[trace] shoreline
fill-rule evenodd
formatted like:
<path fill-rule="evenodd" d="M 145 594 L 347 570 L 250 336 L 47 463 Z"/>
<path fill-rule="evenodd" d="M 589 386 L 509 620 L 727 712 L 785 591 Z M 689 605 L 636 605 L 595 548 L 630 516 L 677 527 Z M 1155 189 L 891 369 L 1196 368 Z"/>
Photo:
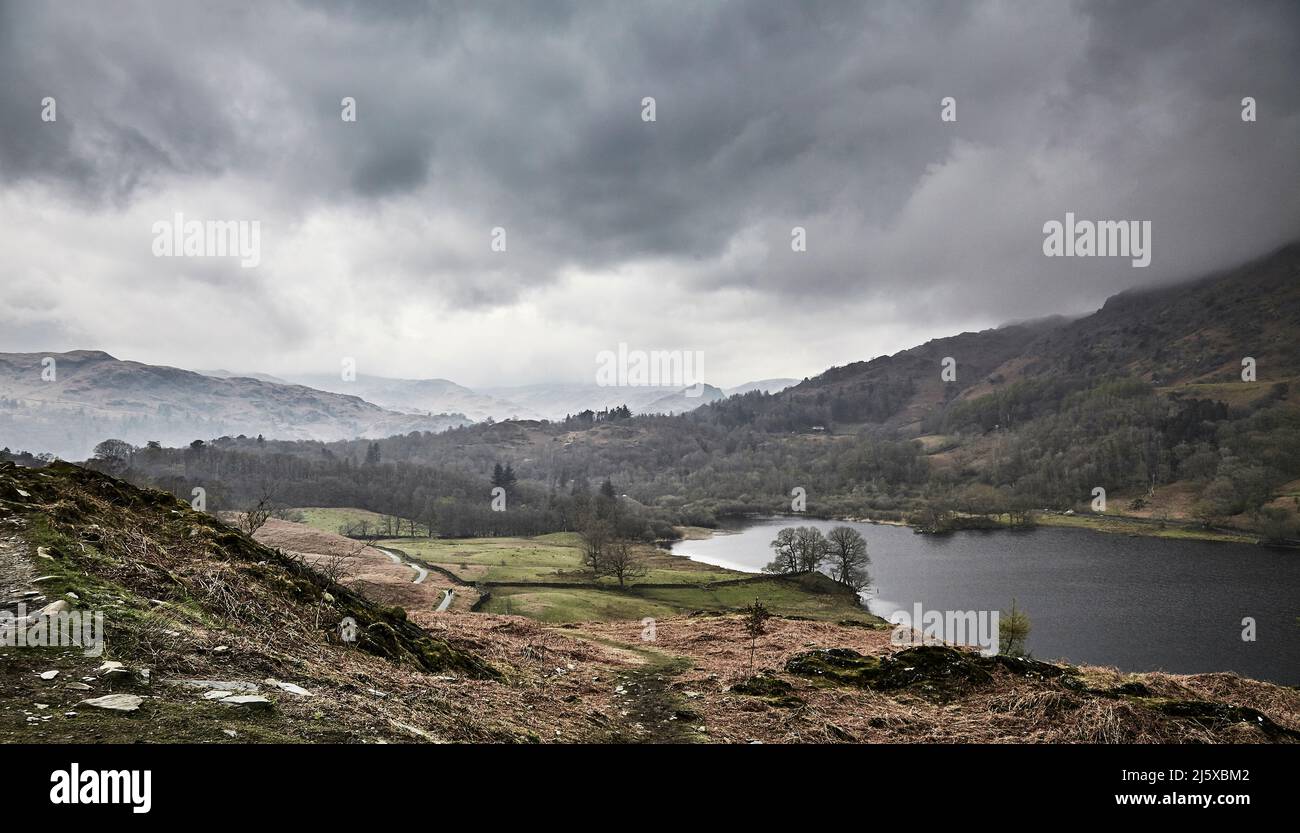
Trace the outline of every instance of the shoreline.
<path fill-rule="evenodd" d="M 1241 544 L 1281 549 L 1295 550 L 1300 548 L 1285 544 L 1267 544 L 1259 534 L 1243 530 L 1216 528 L 1209 529 L 1181 521 L 1162 521 L 1122 515 L 1066 514 L 1062 512 L 1044 510 L 1034 516 L 1034 523 L 1027 526 L 1012 526 L 999 519 L 989 519 L 989 527 L 977 527 L 983 531 L 1020 531 L 1038 526 L 1077 529 L 1099 533 L 1143 537 Z M 923 532 L 916 526 L 900 520 L 872 518 L 868 516 L 823 516 L 773 513 L 727 516 L 748 522 L 768 518 L 806 518 L 829 522 L 859 523 L 911 528 L 919 534 L 947 534 Z M 716 535 L 737 534 L 735 530 L 700 527 L 677 527 L 690 532 L 670 544 L 696 540 L 706 540 Z M 959 527 L 950 531 L 964 531 Z"/>

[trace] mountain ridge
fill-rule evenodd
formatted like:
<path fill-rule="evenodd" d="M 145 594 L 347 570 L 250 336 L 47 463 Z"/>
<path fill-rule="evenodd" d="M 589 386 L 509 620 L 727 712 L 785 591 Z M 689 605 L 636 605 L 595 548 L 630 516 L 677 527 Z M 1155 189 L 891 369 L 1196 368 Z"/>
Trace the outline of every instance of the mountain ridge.
<path fill-rule="evenodd" d="M 299 385 L 274 383 L 247 377 L 218 378 L 174 367 L 120 360 L 101 350 L 75 350 L 62 353 L 0 353 L 0 444 L 16 449 L 35 449 L 74 459 L 85 459 L 98 441 L 112 437 L 140 445 L 153 440 L 169 444 L 186 444 L 195 439 L 241 434 L 324 441 L 360 437 L 379 437 L 419 430 L 439 431 L 467 421 L 453 417 L 432 417 L 393 413 L 353 395 L 336 394 Z"/>

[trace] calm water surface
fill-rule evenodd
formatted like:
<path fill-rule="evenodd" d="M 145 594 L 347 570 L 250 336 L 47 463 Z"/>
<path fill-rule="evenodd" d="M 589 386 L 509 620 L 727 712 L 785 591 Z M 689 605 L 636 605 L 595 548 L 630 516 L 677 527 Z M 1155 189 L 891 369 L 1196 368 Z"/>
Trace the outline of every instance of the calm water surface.
<path fill-rule="evenodd" d="M 928 610 L 1009 610 L 1013 598 L 1033 622 L 1028 647 L 1035 657 L 1118 667 L 1125 671 L 1162 670 L 1179 673 L 1227 671 L 1293 685 L 1300 684 L 1300 553 L 1238 544 L 1170 540 L 1055 528 L 1024 531 L 960 532 L 945 536 L 919 535 L 905 527 L 849 522 L 866 537 L 872 562 L 869 609 L 881 617 L 919 602 Z M 759 571 L 771 558 L 770 542 L 783 526 L 810 525 L 826 531 L 842 523 L 778 516 L 735 525 L 707 540 L 677 542 L 671 551 L 700 561 L 747 571 Z M 1242 641 L 1244 617 L 1255 618 L 1256 642 Z"/>

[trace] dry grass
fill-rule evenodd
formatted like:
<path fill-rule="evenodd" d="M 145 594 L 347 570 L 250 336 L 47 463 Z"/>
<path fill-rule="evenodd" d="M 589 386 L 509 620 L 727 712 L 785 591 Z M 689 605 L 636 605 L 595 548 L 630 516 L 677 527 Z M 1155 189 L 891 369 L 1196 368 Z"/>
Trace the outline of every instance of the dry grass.
<path fill-rule="evenodd" d="M 1001 668 L 948 701 L 938 702 L 907 689 L 887 691 L 833 684 L 785 672 L 787 660 L 810 649 L 845 648 L 878 658 L 895 652 L 886 630 L 774 618 L 758 641 L 753 670 L 789 685 L 787 698 L 744 695 L 732 687 L 750 676 L 749 643 L 739 616 L 677 616 L 658 620 L 654 641 L 643 641 L 640 621 L 548 626 L 520 617 L 479 614 L 433 614 L 430 606 L 412 607 L 408 619 L 450 652 L 488 663 L 501 677 L 426 671 L 342 644 L 321 615 L 324 585 L 288 560 L 166 497 L 142 497 L 94 476 L 70 485 L 22 481 L 35 496 L 16 511 L 0 472 L 0 523 L 15 533 L 0 550 L 1 585 L 13 590 L 31 580 L 34 546 L 57 541 L 57 568 L 77 580 L 81 604 L 103 608 L 116 629 L 110 637 L 110 656 L 155 672 L 144 718 L 105 717 L 97 728 L 101 740 L 229 741 L 219 727 L 238 725 L 241 740 L 363 742 L 390 741 L 531 742 L 690 739 L 718 742 L 1244 743 L 1291 739 L 1230 715 L 1232 707 L 1258 710 L 1280 726 L 1300 732 L 1300 691 L 1229 675 L 1122 674 L 1114 669 L 1087 667 L 1069 679 L 1023 677 Z M 60 711 L 82 696 L 43 682 L 22 663 L 53 662 L 71 679 L 92 673 L 99 658 L 3 656 L 12 685 L 0 694 L 0 738 L 42 742 L 84 739 L 84 724 L 5 722 L 38 697 Z M 300 684 L 317 696 L 278 695 L 273 715 L 244 721 L 166 681 L 191 677 L 262 682 L 268 677 Z M 370 589 L 361 576 L 392 563 L 382 553 L 348 555 L 355 542 L 305 538 L 303 531 L 273 521 L 266 539 L 356 561 L 348 582 Z M 1222 704 L 1196 718 L 1172 717 L 1160 705 L 1191 701 Z M 396 580 L 373 585 L 395 594 Z"/>

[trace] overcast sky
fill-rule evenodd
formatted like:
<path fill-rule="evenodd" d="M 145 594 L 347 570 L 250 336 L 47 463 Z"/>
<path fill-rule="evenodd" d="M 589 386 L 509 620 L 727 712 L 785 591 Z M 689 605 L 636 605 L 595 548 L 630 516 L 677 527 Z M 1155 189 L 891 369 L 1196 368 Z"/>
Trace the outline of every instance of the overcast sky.
<path fill-rule="evenodd" d="M 1041 315 L 1090 311 L 1116 291 L 1234 264 L 1300 235 L 1300 3 L 1281 2 L 930 3 L 650 2 L 387 3 L 0 3 L 0 351 L 88 349 L 156 364 L 278 373 L 333 372 L 349 356 L 364 374 L 450 378 L 467 385 L 593 380 L 596 351 L 614 348 L 704 350 L 707 380 L 724 386 L 772 376 L 800 377 L 958 332 Z M 1069 211 L 1083 218 L 1152 221 L 1152 265 L 1135 270 L 1126 259 L 1045 258 L 1042 224 Z M 179 211 L 188 219 L 260 221 L 261 265 L 246 270 L 236 259 L 155 258 L 152 226 Z M 791 227 L 807 228 L 807 252 L 791 251 Z M 940 121 L 943 97 L 956 98 L 956 123 Z M 1257 122 L 1241 120 L 1244 96 L 1257 99 Z M 356 98 L 356 123 L 340 118 L 344 96 Z M 491 232 L 506 229 L 506 252 L 491 251 Z M 57 121 L 42 121 L 43 98 L 55 98 Z M 656 121 L 642 120 L 644 97 L 655 97 Z"/>

